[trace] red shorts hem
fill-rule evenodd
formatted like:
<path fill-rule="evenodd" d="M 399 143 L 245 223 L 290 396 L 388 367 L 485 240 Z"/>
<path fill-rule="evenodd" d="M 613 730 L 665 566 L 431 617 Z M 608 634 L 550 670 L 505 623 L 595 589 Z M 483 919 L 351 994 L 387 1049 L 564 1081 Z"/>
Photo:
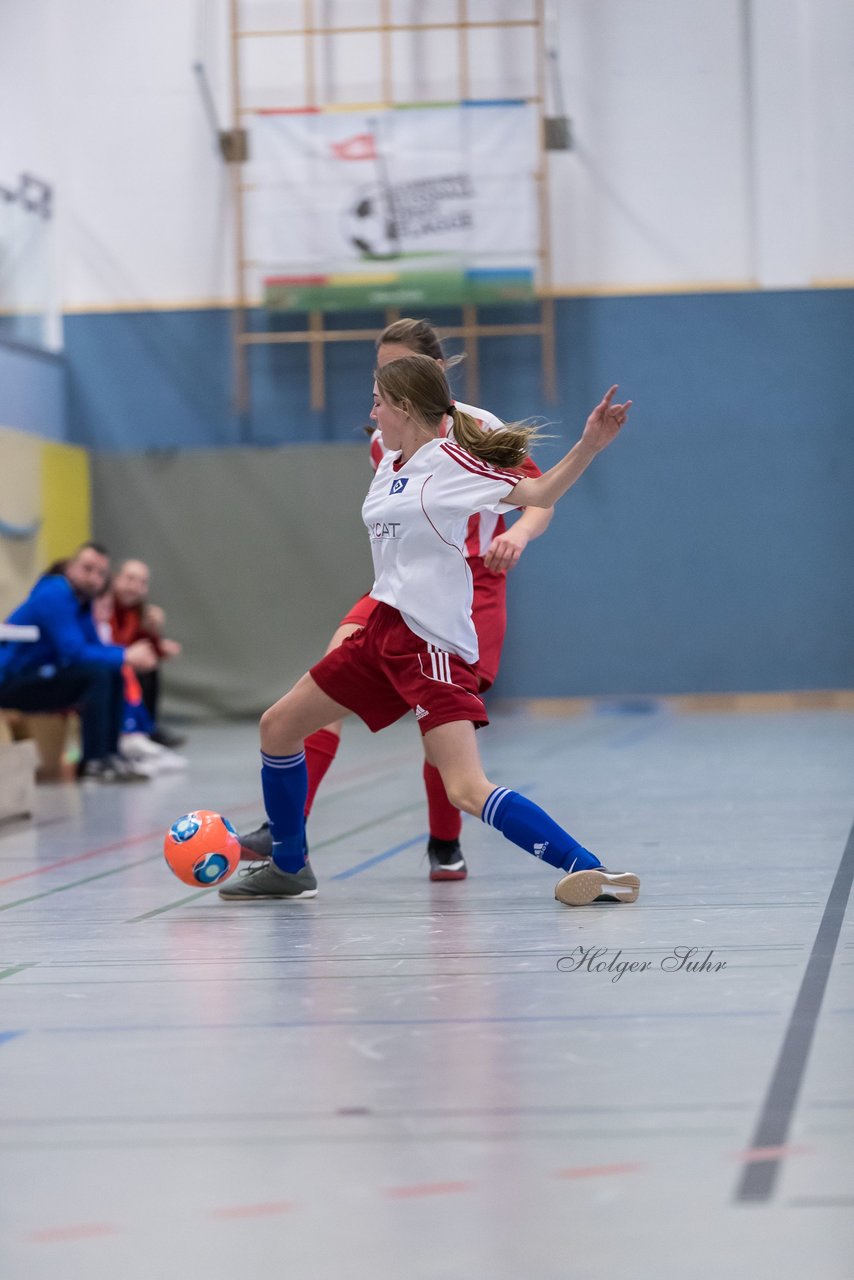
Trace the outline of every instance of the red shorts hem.
<path fill-rule="evenodd" d="M 378 732 L 413 711 L 422 735 L 441 725 L 466 720 L 480 727 L 489 723 L 485 708 L 478 694 L 477 671 L 457 655 L 428 644 L 407 627 L 397 610 L 376 600 L 370 617 L 363 629 L 351 635 L 310 669 L 310 674 L 320 689 L 336 702 L 359 716 L 373 732 Z"/>

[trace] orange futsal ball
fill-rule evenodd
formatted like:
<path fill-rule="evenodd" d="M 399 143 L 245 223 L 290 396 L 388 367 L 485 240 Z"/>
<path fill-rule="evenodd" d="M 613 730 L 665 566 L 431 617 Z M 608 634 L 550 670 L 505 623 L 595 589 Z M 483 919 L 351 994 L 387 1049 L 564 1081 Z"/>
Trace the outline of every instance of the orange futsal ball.
<path fill-rule="evenodd" d="M 182 816 L 167 831 L 164 841 L 164 856 L 171 870 L 181 881 L 192 886 L 210 886 L 221 882 L 233 873 L 240 860 L 240 844 L 236 831 L 229 821 L 213 811 L 197 810 Z"/>

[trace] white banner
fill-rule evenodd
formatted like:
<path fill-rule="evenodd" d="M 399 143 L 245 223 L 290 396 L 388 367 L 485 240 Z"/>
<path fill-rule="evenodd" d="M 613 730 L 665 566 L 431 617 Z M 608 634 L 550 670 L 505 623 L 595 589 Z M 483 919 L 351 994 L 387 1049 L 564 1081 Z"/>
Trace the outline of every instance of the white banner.
<path fill-rule="evenodd" d="M 343 289 L 410 287 L 419 279 L 431 301 L 466 300 L 457 293 L 476 296 L 531 296 L 537 260 L 538 226 L 535 173 L 538 158 L 536 113 L 525 103 L 413 108 L 361 113 L 258 113 L 251 125 L 250 253 L 273 306 L 276 290 L 287 295 L 278 305 L 299 306 L 297 299 L 309 290 L 316 305 L 338 305 L 335 299 Z"/>

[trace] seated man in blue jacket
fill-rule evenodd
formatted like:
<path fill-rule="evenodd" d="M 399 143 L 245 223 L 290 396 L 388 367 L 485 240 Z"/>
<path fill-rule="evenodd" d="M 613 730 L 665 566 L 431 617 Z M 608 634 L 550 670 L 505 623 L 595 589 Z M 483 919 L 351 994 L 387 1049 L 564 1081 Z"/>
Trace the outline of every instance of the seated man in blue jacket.
<path fill-rule="evenodd" d="M 141 640 L 126 647 L 104 644 L 98 636 L 92 616 L 92 602 L 106 586 L 110 566 L 107 551 L 97 543 L 85 542 L 65 564 L 61 573 L 47 573 L 35 585 L 29 597 L 8 617 L 7 622 L 38 627 L 41 636 L 36 642 L 16 641 L 0 642 L 0 707 L 34 712 L 76 708 L 81 716 L 82 752 L 79 777 L 106 782 L 143 781 L 147 776 L 119 755 L 118 740 L 122 726 L 124 702 L 122 666 L 126 662 L 140 672 L 154 670 L 158 657 L 149 641 Z"/>

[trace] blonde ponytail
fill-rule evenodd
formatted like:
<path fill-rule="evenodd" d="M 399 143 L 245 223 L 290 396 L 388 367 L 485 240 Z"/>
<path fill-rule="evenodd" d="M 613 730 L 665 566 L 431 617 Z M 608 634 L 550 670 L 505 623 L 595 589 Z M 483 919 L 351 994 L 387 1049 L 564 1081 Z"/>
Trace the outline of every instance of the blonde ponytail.
<path fill-rule="evenodd" d="M 502 429 L 484 430 L 473 417 L 451 405 L 450 411 L 453 421 L 453 437 L 461 447 L 474 456 L 492 465 L 504 468 L 518 468 L 529 454 L 531 445 L 536 442 L 540 433 L 536 427 L 517 422 L 505 425 Z"/>

